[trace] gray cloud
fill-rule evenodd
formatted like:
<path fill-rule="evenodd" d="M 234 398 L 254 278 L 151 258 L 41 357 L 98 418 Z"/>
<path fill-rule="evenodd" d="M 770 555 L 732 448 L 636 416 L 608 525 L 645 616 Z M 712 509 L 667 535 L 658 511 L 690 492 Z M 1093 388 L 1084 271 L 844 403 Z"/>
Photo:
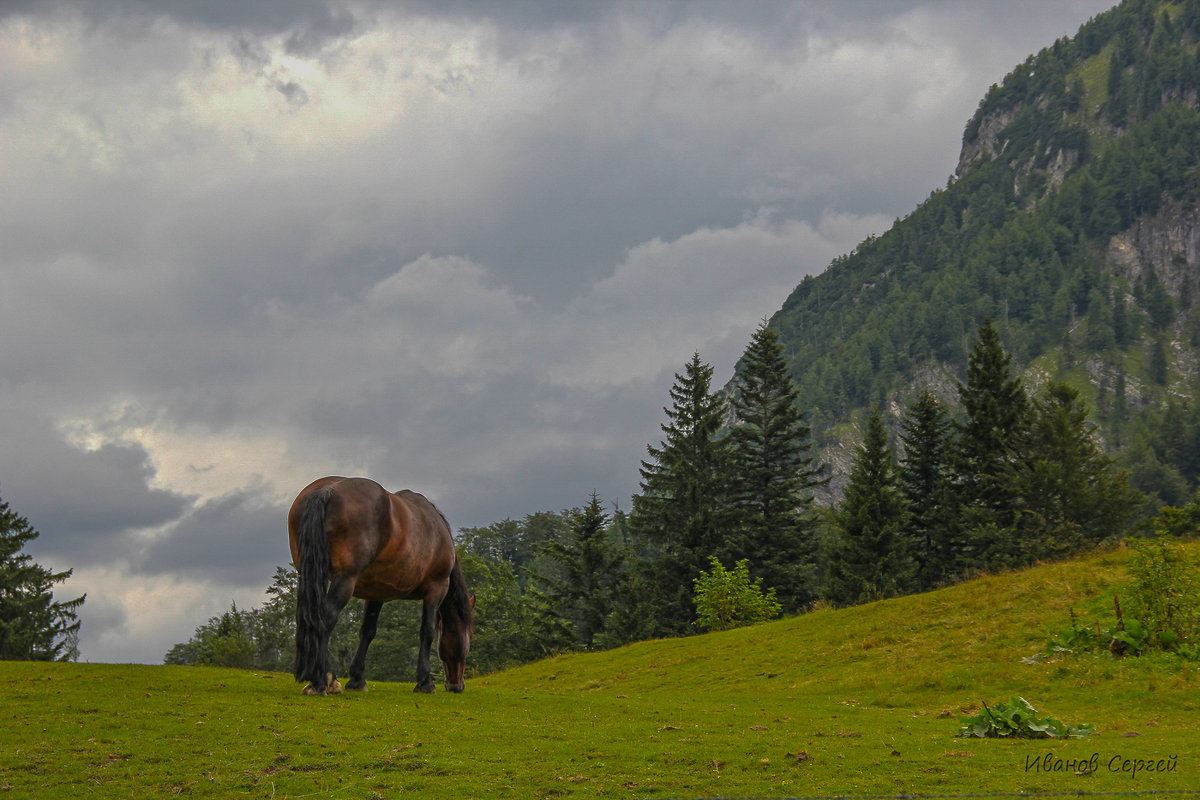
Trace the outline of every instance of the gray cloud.
<path fill-rule="evenodd" d="M 134 566 L 138 574 L 177 575 L 202 580 L 219 576 L 222 581 L 236 585 L 258 585 L 264 575 L 271 576 L 275 566 L 290 563 L 285 520 L 288 506 L 265 500 L 252 490 L 246 490 L 203 503 L 146 542 Z"/>
<path fill-rule="evenodd" d="M 11 415 L 16 409 L 8 405 L 3 432 L 5 448 L 0 458 L 0 494 L 41 533 L 30 549 L 56 570 L 91 561 L 124 561 L 131 556 L 124 542 L 126 530 L 152 528 L 174 520 L 188 507 L 187 499 L 172 492 L 150 488 L 147 484 L 153 473 L 146 451 L 136 445 L 106 444 L 94 450 L 82 450 L 66 443 L 59 434 L 41 424 L 28 412 L 15 419 Z"/>

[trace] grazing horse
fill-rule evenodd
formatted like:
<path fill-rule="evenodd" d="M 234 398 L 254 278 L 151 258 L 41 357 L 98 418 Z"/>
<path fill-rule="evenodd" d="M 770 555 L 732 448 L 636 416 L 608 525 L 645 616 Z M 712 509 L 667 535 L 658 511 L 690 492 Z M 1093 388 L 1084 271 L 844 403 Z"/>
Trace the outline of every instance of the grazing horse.
<path fill-rule="evenodd" d="M 366 478 L 325 477 L 314 482 L 300 492 L 289 511 L 288 524 L 292 560 L 299 574 L 297 612 L 295 678 L 306 683 L 304 694 L 340 694 L 341 688 L 332 671 L 327 643 L 341 610 L 353 595 L 366 601 L 359 646 L 349 671 L 348 690 L 365 690 L 364 669 L 366 652 L 374 636 L 382 603 L 394 599 L 420 599 L 422 606 L 416 692 L 435 692 L 430 670 L 430 649 L 435 638 L 439 639 L 438 653 L 444 664 L 446 690 L 461 693 L 465 684 L 465 662 L 473 629 L 474 596 L 469 593 L 457 560 L 449 525 L 433 504 L 420 494 L 408 490 L 392 493 Z"/>

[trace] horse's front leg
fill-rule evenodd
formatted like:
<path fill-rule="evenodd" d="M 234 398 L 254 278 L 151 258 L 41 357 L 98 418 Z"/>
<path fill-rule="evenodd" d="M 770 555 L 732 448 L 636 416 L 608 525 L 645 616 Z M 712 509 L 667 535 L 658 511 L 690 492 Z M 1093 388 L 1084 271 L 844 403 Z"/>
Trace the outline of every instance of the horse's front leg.
<path fill-rule="evenodd" d="M 379 615 L 382 607 L 382 601 L 367 601 L 365 604 L 363 620 L 360 632 L 360 640 L 357 652 L 349 670 L 350 679 L 346 686 L 348 690 L 366 691 L 366 684 L 364 676 L 366 655 L 368 648 L 376 634 Z"/>
<path fill-rule="evenodd" d="M 420 693 L 435 693 L 435 685 L 432 679 L 430 664 L 432 643 L 434 639 L 440 598 L 435 599 L 427 596 L 423 600 L 417 671 L 417 684 L 414 691 Z"/>

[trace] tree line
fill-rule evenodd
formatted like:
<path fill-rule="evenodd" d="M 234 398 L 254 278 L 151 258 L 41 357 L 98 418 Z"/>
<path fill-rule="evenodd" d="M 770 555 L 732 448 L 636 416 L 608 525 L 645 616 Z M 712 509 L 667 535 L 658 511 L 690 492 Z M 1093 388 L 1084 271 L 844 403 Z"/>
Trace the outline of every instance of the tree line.
<path fill-rule="evenodd" d="M 595 492 L 583 506 L 458 531 L 459 557 L 478 603 L 472 669 L 479 674 L 565 651 L 603 649 L 646 638 L 683 635 L 778 613 L 796 614 L 818 603 L 842 606 L 939 587 L 983 572 L 1067 556 L 1121 537 L 1134 529 L 1151 505 L 1099 446 L 1088 406 L 1074 388 L 1052 381 L 1031 394 L 1014 371 L 995 325 L 981 326 L 953 404 L 925 391 L 898 413 L 893 437 L 880 406 L 870 411 L 839 503 L 818 509 L 813 494 L 828 481 L 828 469 L 814 458 L 811 438 L 776 333 L 764 323 L 755 333 L 728 391 L 711 387 L 712 369 L 695 354 L 673 381 L 661 441 L 648 446 L 631 512 L 607 508 Z M 20 551 L 38 532 L 0 500 L 0 658 L 69 659 L 76 657 L 81 598 L 55 603 L 50 589 L 71 573 L 46 570 Z M 190 640 L 170 648 L 165 663 L 288 670 L 292 659 L 297 579 L 292 568 L 278 568 L 261 608 L 231 609 L 198 627 Z M 409 679 L 415 662 L 417 614 L 400 602 L 384 606 L 372 669 L 374 679 Z M 360 605 L 349 605 L 330 644 L 335 664 L 344 670 L 356 647 Z"/>
<path fill-rule="evenodd" d="M 839 503 L 817 508 L 814 493 L 828 481 L 829 469 L 818 462 L 778 335 L 765 323 L 756 331 L 727 390 L 712 387 L 712 368 L 695 353 L 673 380 L 660 442 L 648 445 L 631 511 L 608 509 L 595 492 L 583 506 L 458 531 L 459 558 L 477 601 L 477 632 L 471 660 L 475 673 L 500 669 L 562 651 L 604 649 L 647 638 L 684 635 L 779 613 L 798 614 L 816 604 L 848 605 L 933 588 L 985 572 L 1069 555 L 1123 536 L 1142 518 L 1149 503 L 1099 446 L 1089 410 L 1076 389 L 1052 381 L 1031 394 L 1016 374 L 995 325 L 981 326 L 954 403 L 926 391 L 897 413 L 892 436 L 882 407 L 869 412 Z M 71 573 L 45 570 L 20 551 L 38 532 L 0 500 L 0 658 L 65 659 L 76 658 L 81 598 L 55 603 L 50 589 Z M 189 641 L 173 646 L 165 663 L 288 670 L 292 660 L 297 578 L 292 568 L 279 568 L 260 608 L 232 608 L 198 627 Z M 409 679 L 416 661 L 417 613 L 400 602 L 384 606 L 372 667 L 374 679 Z M 356 646 L 361 605 L 349 605 L 330 644 L 335 664 L 344 671 Z"/>
<path fill-rule="evenodd" d="M 878 406 L 868 415 L 841 500 L 830 508 L 817 507 L 814 498 L 830 471 L 817 461 L 777 334 L 764 323 L 755 333 L 728 391 L 712 387 L 712 369 L 695 353 L 673 380 L 660 442 L 648 445 L 631 511 L 606 506 L 594 492 L 583 506 L 458 531 L 459 556 L 476 601 L 476 632 L 469 666 L 477 675 L 565 651 L 604 649 L 647 638 L 685 635 L 731 624 L 740 611 L 750 619 L 803 612 L 815 604 L 842 606 L 935 588 L 981 573 L 1066 556 L 1122 537 L 1143 518 L 1147 500 L 1098 446 L 1088 408 L 1075 389 L 1053 382 L 1030 394 L 1015 371 L 997 328 L 988 321 L 979 329 L 955 403 L 925 391 L 899 413 L 893 426 Z M 295 603 L 295 573 L 280 568 L 262 609 L 230 609 L 168 652 L 166 662 L 288 669 Z M 396 603 L 386 604 L 371 668 L 375 679 L 410 679 L 415 660 L 416 612 Z M 347 665 L 356 645 L 358 604 L 347 606 L 331 647 L 335 660 Z"/>

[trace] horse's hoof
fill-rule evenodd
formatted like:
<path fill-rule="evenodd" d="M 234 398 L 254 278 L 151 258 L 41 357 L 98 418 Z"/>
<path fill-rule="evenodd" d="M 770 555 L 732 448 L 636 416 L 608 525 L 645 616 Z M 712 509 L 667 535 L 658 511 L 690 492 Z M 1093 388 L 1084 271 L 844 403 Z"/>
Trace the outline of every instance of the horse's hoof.
<path fill-rule="evenodd" d="M 364 692 L 368 691 L 366 681 L 361 679 L 352 679 L 346 684 L 345 689 L 348 691 Z"/>
<path fill-rule="evenodd" d="M 446 690 L 453 693 L 462 693 L 465 687 L 462 685 L 453 686 L 451 685 L 446 685 Z"/>
<path fill-rule="evenodd" d="M 326 685 L 324 690 L 320 692 L 312 691 L 311 694 L 319 694 L 323 696 L 328 695 L 337 695 L 342 694 L 343 690 L 341 683 L 337 680 L 332 672 L 328 672 L 326 678 Z"/>
<path fill-rule="evenodd" d="M 414 692 L 417 693 L 434 694 L 436 691 L 436 687 L 431 683 L 429 684 L 424 684 L 418 685 L 414 688 Z"/>
<path fill-rule="evenodd" d="M 318 690 L 311 681 L 302 688 L 302 694 L 309 696 L 321 696 L 342 694 L 342 686 L 332 673 L 327 673 L 325 688 Z"/>

